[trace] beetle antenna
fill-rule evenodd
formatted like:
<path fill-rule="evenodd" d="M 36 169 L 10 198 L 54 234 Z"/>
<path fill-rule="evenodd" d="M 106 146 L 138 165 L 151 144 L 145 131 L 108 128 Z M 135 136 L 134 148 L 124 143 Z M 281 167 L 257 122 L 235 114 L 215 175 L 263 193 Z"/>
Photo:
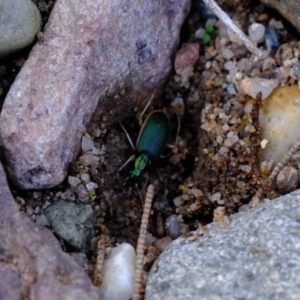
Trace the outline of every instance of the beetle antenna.
<path fill-rule="evenodd" d="M 149 107 L 154 97 L 155 91 L 156 93 L 156 88 L 155 88 L 152 94 L 150 99 L 143 110 L 140 116 L 139 120 L 139 124 L 141 127 L 143 123 L 142 120 L 143 116 Z"/>
<path fill-rule="evenodd" d="M 118 169 L 118 173 L 119 172 L 130 162 L 135 158 L 135 154 L 133 154 L 122 166 Z"/>
<path fill-rule="evenodd" d="M 128 140 L 133 150 L 134 151 L 135 151 L 135 147 L 130 137 L 130 136 L 125 128 L 120 121 L 119 123 L 121 127 L 125 133 Z M 126 166 L 127 161 L 125 164 Z"/>
<path fill-rule="evenodd" d="M 132 300 L 137 300 L 141 299 L 141 294 L 143 286 L 142 272 L 143 272 L 144 250 L 146 236 L 150 213 L 151 213 L 151 209 L 154 193 L 154 187 L 151 183 L 147 189 L 145 200 L 142 217 L 139 236 L 137 244 L 137 248 L 136 251 L 137 255 L 136 260 L 136 266 L 134 284 L 134 290 L 132 298 Z"/>

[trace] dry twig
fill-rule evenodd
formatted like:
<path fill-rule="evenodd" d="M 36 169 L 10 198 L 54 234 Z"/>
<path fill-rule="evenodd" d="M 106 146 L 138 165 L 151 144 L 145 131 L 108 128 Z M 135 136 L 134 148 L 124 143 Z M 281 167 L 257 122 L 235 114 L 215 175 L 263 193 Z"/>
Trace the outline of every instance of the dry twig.
<path fill-rule="evenodd" d="M 263 55 L 260 49 L 258 49 L 254 43 L 237 27 L 229 17 L 220 7 L 215 1 L 216 0 L 203 0 L 204 2 L 216 15 L 224 24 L 227 28 L 233 32 L 244 44 L 247 49 L 259 57 L 262 57 Z"/>
<path fill-rule="evenodd" d="M 145 200 L 143 211 L 139 236 L 137 246 L 137 250 L 136 265 L 134 285 L 134 290 L 132 300 L 137 300 L 141 299 L 141 292 L 143 284 L 142 273 L 143 269 L 144 251 L 144 247 L 146 236 L 148 223 L 151 210 L 152 203 L 154 192 L 154 188 L 152 184 L 151 183 L 148 187 Z"/>

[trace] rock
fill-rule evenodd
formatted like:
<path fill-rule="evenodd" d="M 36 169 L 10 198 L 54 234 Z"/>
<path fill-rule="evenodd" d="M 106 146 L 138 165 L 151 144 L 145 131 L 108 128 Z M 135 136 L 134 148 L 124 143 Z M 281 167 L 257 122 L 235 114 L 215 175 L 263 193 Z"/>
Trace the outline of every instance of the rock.
<path fill-rule="evenodd" d="M 9 190 L 5 174 L 0 164 L 0 212 L 1 216 L 0 229 L 0 245 L 1 251 L 0 274 L 0 300 L 38 299 L 41 300 L 79 299 L 100 300 L 98 290 L 94 287 L 89 278 L 73 259 L 63 252 L 57 240 L 49 230 L 32 222 L 28 216 L 24 213 L 20 211 Z"/>
<path fill-rule="evenodd" d="M 296 78 L 297 79 L 299 80 L 300 78 L 300 62 L 297 62 L 293 67 L 293 74 Z"/>
<path fill-rule="evenodd" d="M 300 11 L 300 0 L 291 1 L 287 0 L 279 0 L 281 1 L 273 0 L 261 0 L 262 3 L 275 9 L 291 23 L 296 27 L 296 28 L 300 33 L 300 21 L 299 17 Z"/>
<path fill-rule="evenodd" d="M 241 81 L 240 88 L 241 92 L 255 99 L 258 93 L 261 92 L 262 94 L 262 98 L 263 100 L 267 98 L 278 85 L 280 80 L 276 79 L 255 78 L 246 78 Z"/>
<path fill-rule="evenodd" d="M 49 221 L 55 233 L 59 236 L 69 244 L 78 250 L 84 252 L 90 249 L 90 241 L 93 236 L 94 232 L 93 228 L 95 221 L 95 216 L 92 209 L 91 205 L 77 204 L 70 202 L 60 200 L 55 202 L 46 208 L 44 212 L 45 215 Z"/>
<path fill-rule="evenodd" d="M 190 0 L 177 2 L 167 0 L 146 2 L 136 0 L 126 3 L 120 0 L 109 2 L 102 1 L 74 0 L 71 6 L 69 1 L 57 0 L 45 29 L 43 43 L 36 44 L 12 86 L 5 100 L 0 117 L 0 129 L 1 143 L 8 165 L 7 169 L 14 184 L 23 189 L 35 189 L 48 188 L 58 185 L 66 176 L 69 164 L 76 158 L 81 148 L 80 141 L 87 125 L 97 121 L 103 128 L 123 117 L 128 116 L 135 104 L 144 105 L 156 87 L 156 99 L 172 68 L 171 60 L 178 44 L 180 28 L 189 10 Z M 98 108 L 92 120 L 90 120 L 98 104 Z"/>
<path fill-rule="evenodd" d="M 271 51 L 276 50 L 279 48 L 280 44 L 278 37 L 277 31 L 276 31 L 275 27 L 271 26 L 269 26 L 266 28 L 265 35 L 265 42 L 267 50 Z"/>
<path fill-rule="evenodd" d="M 185 69 L 193 67 L 193 65 L 197 60 L 199 57 L 199 44 L 197 43 L 183 43 L 181 47 L 176 54 L 175 60 L 174 64 L 176 73 L 180 75 L 184 74 Z"/>
<path fill-rule="evenodd" d="M 84 136 L 82 138 L 82 147 L 81 147 L 83 151 L 88 151 L 93 149 L 94 147 L 94 142 L 90 139 Z"/>
<path fill-rule="evenodd" d="M 173 242 L 160 256 L 151 269 L 146 288 L 145 300 L 168 299 L 212 299 L 297 299 L 300 291 L 300 286 L 294 283 L 298 281 L 300 269 L 299 253 L 300 249 L 300 233 L 299 229 L 300 209 L 300 190 L 293 193 L 268 202 L 253 209 L 238 213 L 230 217 L 230 226 L 223 230 L 217 223 L 212 223 L 207 226 L 208 232 L 200 237 L 195 234 L 189 238 L 180 238 Z"/>
<path fill-rule="evenodd" d="M 300 92 L 297 85 L 293 85 L 291 86 L 280 86 L 276 88 L 270 96 L 263 101 L 261 110 L 260 111 L 260 125 L 262 129 L 262 139 L 268 141 L 262 153 L 262 160 L 272 160 L 276 165 L 294 144 L 296 140 L 300 138 L 299 126 L 300 112 Z"/>
<path fill-rule="evenodd" d="M 50 227 L 50 224 L 48 220 L 44 214 L 40 214 L 42 215 L 37 215 L 36 218 L 36 223 L 40 225 Z"/>
<path fill-rule="evenodd" d="M 249 38 L 255 43 L 260 43 L 264 41 L 265 31 L 266 30 L 264 25 L 259 23 L 252 23 L 248 28 Z"/>
<path fill-rule="evenodd" d="M 128 300 L 132 298 L 134 282 L 135 270 L 136 254 L 134 248 L 130 244 L 124 243 L 114 248 L 112 248 L 108 256 L 105 260 L 102 270 L 103 276 L 103 280 L 102 284 L 100 288 L 100 293 L 104 300 Z"/>
<path fill-rule="evenodd" d="M 181 224 L 180 220 L 179 220 L 177 215 L 170 215 L 165 221 L 165 229 L 167 234 L 173 239 L 175 239 L 179 237 L 181 233 Z"/>
<path fill-rule="evenodd" d="M 284 166 L 277 175 L 276 180 L 278 188 L 279 189 L 281 193 L 286 193 L 291 192 L 296 190 L 298 185 L 298 173 L 297 169 L 291 166 Z"/>
<path fill-rule="evenodd" d="M 28 0 L 2 0 L 0 4 L 0 9 L 1 13 L 0 20 L 0 57 L 10 54 L 27 46 L 31 44 L 34 40 L 37 34 L 41 29 L 42 22 L 41 17 L 39 11 L 32 1 Z"/>

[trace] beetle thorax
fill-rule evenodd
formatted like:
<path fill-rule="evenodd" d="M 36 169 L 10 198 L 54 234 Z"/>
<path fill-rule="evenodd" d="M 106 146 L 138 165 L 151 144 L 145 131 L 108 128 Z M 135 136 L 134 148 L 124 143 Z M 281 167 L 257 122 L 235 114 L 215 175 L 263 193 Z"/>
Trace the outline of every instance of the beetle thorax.
<path fill-rule="evenodd" d="M 132 173 L 131 176 L 131 177 L 135 178 L 139 176 L 142 170 L 143 171 L 147 165 L 148 163 L 149 165 L 150 160 L 148 156 L 144 154 L 142 154 L 138 156 L 135 161 L 135 168 Z"/>

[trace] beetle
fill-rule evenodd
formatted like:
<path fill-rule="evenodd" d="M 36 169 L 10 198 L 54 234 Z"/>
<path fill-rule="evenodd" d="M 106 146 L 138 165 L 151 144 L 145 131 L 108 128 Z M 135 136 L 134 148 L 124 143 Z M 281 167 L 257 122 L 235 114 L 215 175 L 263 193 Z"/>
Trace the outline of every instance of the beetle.
<path fill-rule="evenodd" d="M 141 128 L 136 144 L 136 150 L 139 154 L 134 163 L 135 168 L 132 172 L 131 177 L 135 178 L 139 177 L 141 173 L 149 163 L 153 160 L 159 158 L 162 153 L 167 145 L 169 138 L 171 129 L 169 119 L 163 111 L 156 110 L 150 113 L 144 122 Z"/>
<path fill-rule="evenodd" d="M 147 117 L 143 123 L 141 118 L 148 107 L 152 98 L 145 108 L 140 118 L 140 123 L 141 127 L 140 129 L 135 148 L 129 135 L 124 127 L 120 122 L 120 124 L 126 135 L 134 151 L 136 151 L 138 155 L 134 163 L 134 169 L 131 173 L 131 178 L 138 178 L 143 170 L 154 160 L 160 157 L 162 153 L 166 147 L 170 136 L 171 130 L 171 126 L 168 118 L 166 114 L 161 110 L 156 110 L 151 112 Z M 136 157 L 133 154 L 123 165 L 119 170 L 120 171 L 131 161 Z"/>

